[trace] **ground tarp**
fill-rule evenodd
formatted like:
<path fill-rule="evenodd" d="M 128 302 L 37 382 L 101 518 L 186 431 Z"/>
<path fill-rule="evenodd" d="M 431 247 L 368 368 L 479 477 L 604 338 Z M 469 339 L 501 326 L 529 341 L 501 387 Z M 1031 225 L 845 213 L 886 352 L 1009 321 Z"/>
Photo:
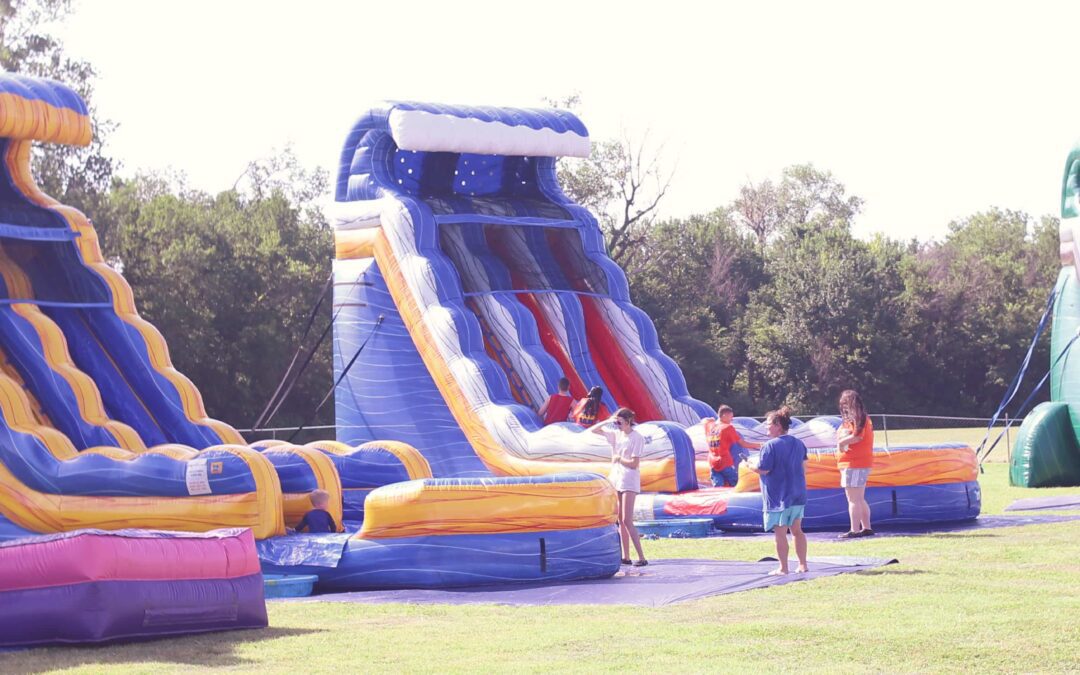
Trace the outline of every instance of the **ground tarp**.
<path fill-rule="evenodd" d="M 1080 510 L 1080 494 L 1067 494 L 1053 496 L 1019 499 L 1008 506 L 1003 510 L 1008 511 L 1041 510 L 1052 510 L 1057 509 L 1066 510 L 1071 509 Z"/>
<path fill-rule="evenodd" d="M 375 604 L 390 603 L 451 604 L 558 605 L 562 604 L 664 606 L 711 596 L 860 571 L 895 563 L 896 559 L 845 557 L 810 557 L 808 573 L 793 573 L 783 576 L 769 576 L 769 572 L 777 568 L 777 560 L 769 558 L 754 562 L 677 559 L 652 561 L 647 567 L 625 567 L 613 578 L 546 584 L 505 585 L 433 590 L 410 589 L 338 593 L 285 600 L 297 602 L 351 602 Z M 791 560 L 790 569 L 795 571 L 798 561 Z"/>

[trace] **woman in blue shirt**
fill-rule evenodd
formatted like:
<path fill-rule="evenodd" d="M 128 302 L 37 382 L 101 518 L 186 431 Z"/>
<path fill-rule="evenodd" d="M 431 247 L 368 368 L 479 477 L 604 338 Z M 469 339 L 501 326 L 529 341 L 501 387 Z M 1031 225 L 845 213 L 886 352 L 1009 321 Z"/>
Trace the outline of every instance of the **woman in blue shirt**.
<path fill-rule="evenodd" d="M 769 575 L 783 575 L 788 573 L 788 560 L 789 546 L 787 536 L 789 528 L 794 538 L 796 552 L 799 562 L 798 573 L 807 572 L 807 540 L 801 526 L 806 502 L 805 464 L 808 458 L 807 448 L 802 441 L 788 434 L 791 420 L 791 409 L 784 405 L 779 410 L 768 412 L 766 419 L 770 440 L 762 446 L 756 467 L 748 465 L 748 469 L 759 475 L 762 493 L 765 531 L 774 531 L 779 568 Z"/>

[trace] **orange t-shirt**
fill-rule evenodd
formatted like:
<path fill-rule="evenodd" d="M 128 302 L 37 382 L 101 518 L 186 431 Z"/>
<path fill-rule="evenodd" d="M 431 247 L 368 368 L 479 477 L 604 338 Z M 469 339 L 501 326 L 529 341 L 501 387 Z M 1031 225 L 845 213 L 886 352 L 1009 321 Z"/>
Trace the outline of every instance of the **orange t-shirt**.
<path fill-rule="evenodd" d="M 849 468 L 855 469 L 872 468 L 873 462 L 873 428 L 871 420 L 868 416 L 861 435 L 861 440 L 851 444 L 838 457 L 837 464 L 840 469 Z M 851 423 L 845 422 L 841 425 L 840 430 L 852 431 L 855 426 Z"/>
<path fill-rule="evenodd" d="M 711 469 L 719 471 L 734 465 L 730 450 L 732 445 L 741 441 L 741 436 L 732 424 L 726 424 L 714 419 L 708 419 L 705 424 L 705 430 L 709 451 L 709 461 Z"/>

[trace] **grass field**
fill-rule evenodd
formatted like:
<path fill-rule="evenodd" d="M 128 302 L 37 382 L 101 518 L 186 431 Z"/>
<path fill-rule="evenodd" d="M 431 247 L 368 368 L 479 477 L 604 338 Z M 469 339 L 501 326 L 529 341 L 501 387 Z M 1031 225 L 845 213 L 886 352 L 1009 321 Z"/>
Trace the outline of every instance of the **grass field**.
<path fill-rule="evenodd" d="M 873 570 L 700 600 L 660 609 L 582 606 L 543 607 L 310 604 L 269 603 L 271 628 L 96 648 L 50 648 L 0 655 L 0 673 L 55 670 L 70 672 L 188 672 L 196 668 L 291 673 L 370 671 L 417 672 L 591 672 L 595 671 L 672 672 L 1078 672 L 1080 661 L 1080 521 L 1073 522 L 910 537 L 889 537 L 848 542 L 810 543 L 810 556 L 855 555 L 896 557 L 901 564 Z M 711 539 L 646 541 L 648 556 L 753 560 L 773 553 L 771 539 Z M 982 477 L 985 514 L 996 514 L 1016 498 L 1078 492 L 1077 488 L 1030 490 L 1008 487 L 1006 465 L 993 463 Z"/>

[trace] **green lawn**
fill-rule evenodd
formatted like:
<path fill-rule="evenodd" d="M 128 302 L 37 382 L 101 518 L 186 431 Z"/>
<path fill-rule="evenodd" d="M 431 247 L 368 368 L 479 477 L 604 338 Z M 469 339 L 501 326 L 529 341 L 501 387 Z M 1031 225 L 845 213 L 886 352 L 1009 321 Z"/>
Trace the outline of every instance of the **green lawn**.
<path fill-rule="evenodd" d="M 1067 523 L 852 542 L 810 543 L 810 555 L 856 555 L 898 557 L 900 564 L 869 571 L 710 598 L 659 609 L 581 606 L 544 607 L 297 604 L 270 602 L 270 629 L 209 635 L 101 648 L 52 648 L 0 655 L 0 673 L 68 669 L 75 672 L 179 672 L 210 668 L 292 673 L 368 671 L 420 672 L 565 671 L 700 672 L 710 671 L 781 672 L 1066 672 L 1080 669 L 1080 521 Z M 773 553 L 771 539 L 646 541 L 647 552 L 653 559 L 679 557 L 754 560 Z M 993 464 L 982 478 L 986 514 L 998 513 L 1015 498 L 1073 492 L 1079 489 L 1034 490 L 1007 487 L 1006 465 Z"/>

